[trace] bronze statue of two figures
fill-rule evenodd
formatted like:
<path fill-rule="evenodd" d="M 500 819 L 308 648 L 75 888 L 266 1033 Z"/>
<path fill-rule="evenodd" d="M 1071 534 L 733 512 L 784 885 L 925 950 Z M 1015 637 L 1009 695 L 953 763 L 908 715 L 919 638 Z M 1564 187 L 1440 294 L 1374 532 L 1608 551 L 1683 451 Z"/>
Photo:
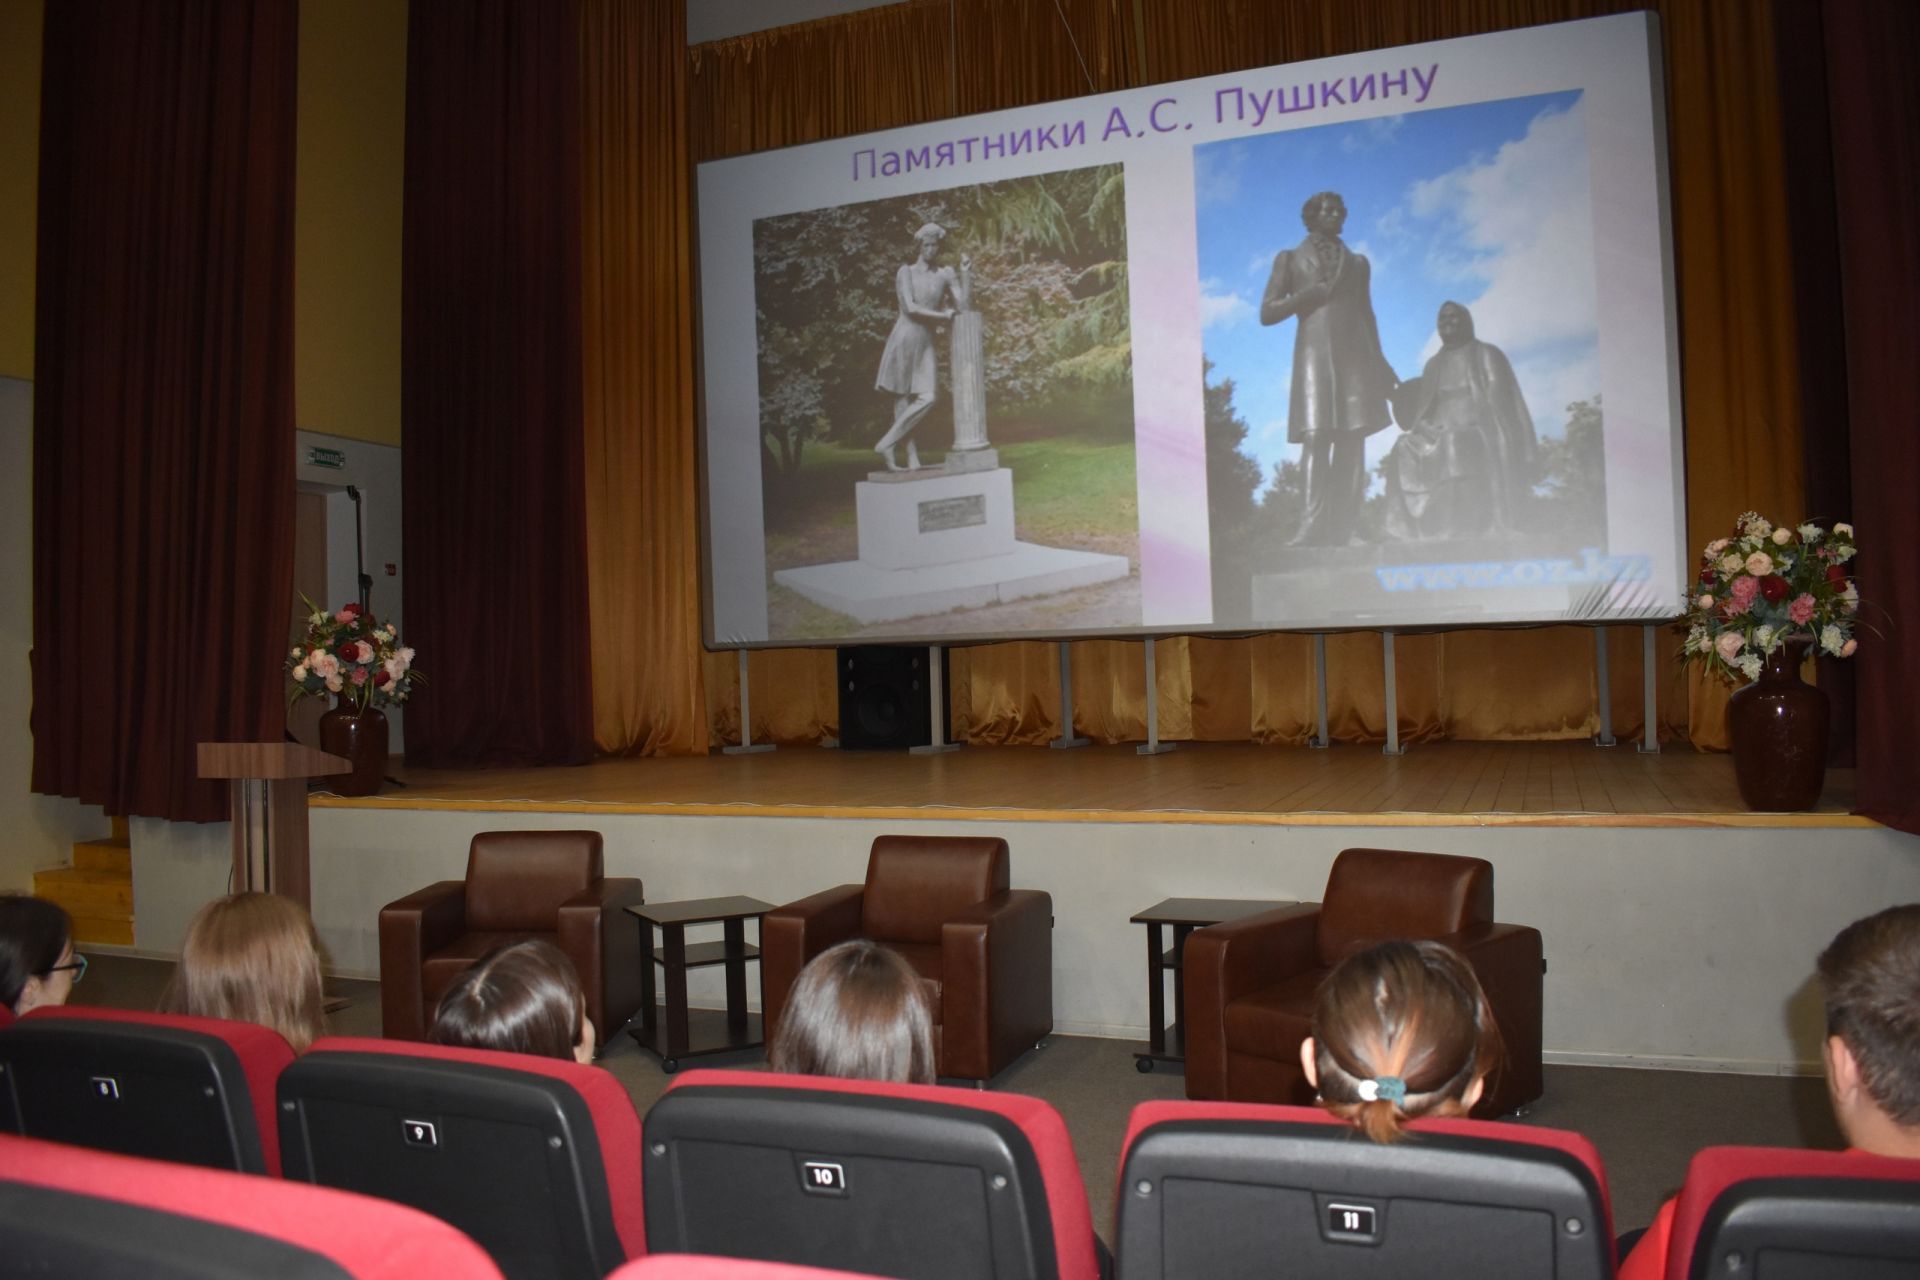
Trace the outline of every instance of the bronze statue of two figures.
<path fill-rule="evenodd" d="M 1308 234 L 1299 244 L 1276 255 L 1259 314 L 1264 326 L 1296 319 L 1288 439 L 1302 447 L 1306 510 L 1292 545 L 1342 547 L 1352 542 L 1367 489 L 1365 439 L 1397 421 L 1404 432 L 1384 462 L 1388 503 L 1382 531 L 1387 538 L 1402 541 L 1517 532 L 1532 478 L 1535 437 L 1532 421 L 1509 363 L 1499 348 L 1476 338 L 1470 312 L 1458 303 L 1445 302 L 1436 318 L 1441 347 L 1417 378 L 1401 382 L 1383 355 L 1371 300 L 1370 263 L 1341 240 L 1347 209 L 1337 192 L 1311 196 L 1301 211 Z"/>

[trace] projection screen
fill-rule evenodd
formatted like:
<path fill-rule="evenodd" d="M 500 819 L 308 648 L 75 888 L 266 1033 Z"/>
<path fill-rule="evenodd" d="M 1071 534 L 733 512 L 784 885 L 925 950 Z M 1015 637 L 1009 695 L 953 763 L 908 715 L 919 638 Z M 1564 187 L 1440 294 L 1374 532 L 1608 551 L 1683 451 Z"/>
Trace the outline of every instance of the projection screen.
<path fill-rule="evenodd" d="M 1682 447 L 1664 114 L 1656 19 L 1633 13 L 1161 85 L 708 162 L 697 169 L 705 641 L 711 648 L 1654 619 L 1678 614 L 1684 585 Z"/>

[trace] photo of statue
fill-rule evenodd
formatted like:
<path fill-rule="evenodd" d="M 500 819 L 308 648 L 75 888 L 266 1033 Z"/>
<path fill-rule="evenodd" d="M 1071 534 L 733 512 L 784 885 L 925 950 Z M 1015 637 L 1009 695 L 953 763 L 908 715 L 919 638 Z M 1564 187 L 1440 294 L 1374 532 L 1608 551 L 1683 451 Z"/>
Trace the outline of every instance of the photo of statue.
<path fill-rule="evenodd" d="M 1402 384 L 1394 399 L 1395 415 L 1404 431 L 1383 463 L 1387 487 L 1386 536 L 1402 541 L 1520 532 L 1531 493 L 1537 446 L 1532 417 L 1508 358 L 1499 347 L 1477 338 L 1470 310 L 1450 300 L 1441 306 L 1435 325 L 1442 349 L 1428 360 L 1420 377 Z"/>
<path fill-rule="evenodd" d="M 910 438 L 932 408 L 937 395 L 938 374 L 934 339 L 936 327 L 952 322 L 958 313 L 966 310 L 971 291 L 970 258 L 962 255 L 960 271 L 936 265 L 946 230 L 930 221 L 916 232 L 917 255 L 914 261 L 899 268 L 894 281 L 899 313 L 882 351 L 875 389 L 895 395 L 892 424 L 873 449 L 883 457 L 889 471 L 902 471 L 893 451 L 904 440 L 907 445 L 906 471 L 921 469 L 916 440 Z"/>
<path fill-rule="evenodd" d="M 1215 622 L 1250 626 L 1367 623 L 1404 614 L 1406 592 L 1436 595 L 1432 608 L 1457 620 L 1572 609 L 1573 586 L 1537 583 L 1529 559 L 1598 563 L 1608 555 L 1607 468 L 1586 102 L 1582 91 L 1564 91 L 1225 139 L 1195 146 L 1194 187 L 1202 378 L 1200 414 L 1207 447 L 1210 575 Z M 1298 208 L 1307 233 L 1277 225 L 1274 210 Z M 1291 360 L 1278 348 L 1291 320 Z"/>
<path fill-rule="evenodd" d="M 753 225 L 761 507 L 769 639 L 807 640 L 1132 627 L 1141 617 L 1124 166 L 1109 163 L 761 217 Z"/>
<path fill-rule="evenodd" d="M 1300 212 L 1309 234 L 1299 245 L 1276 254 L 1260 308 L 1260 322 L 1267 327 L 1296 318 L 1287 440 L 1303 446 L 1307 507 L 1292 546 L 1345 546 L 1351 541 L 1365 491 L 1364 440 L 1389 425 L 1388 397 L 1399 382 L 1382 351 L 1372 301 L 1368 258 L 1351 250 L 1340 237 L 1348 212 L 1340 194 L 1325 190 L 1310 196 Z"/>

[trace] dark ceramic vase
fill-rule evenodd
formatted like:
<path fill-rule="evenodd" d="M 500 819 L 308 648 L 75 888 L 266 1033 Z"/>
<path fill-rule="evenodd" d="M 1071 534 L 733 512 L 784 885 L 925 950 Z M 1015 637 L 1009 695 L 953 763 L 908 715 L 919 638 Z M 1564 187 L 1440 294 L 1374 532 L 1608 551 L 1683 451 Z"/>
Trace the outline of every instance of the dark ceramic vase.
<path fill-rule="evenodd" d="M 1829 729 L 1829 707 L 1827 693 L 1800 680 L 1800 667 L 1809 647 L 1804 641 L 1786 644 L 1765 657 L 1758 680 L 1732 693 L 1728 706 L 1728 729 L 1740 796 L 1750 809 L 1764 811 L 1805 811 L 1817 805 L 1824 783 Z"/>
<path fill-rule="evenodd" d="M 347 758 L 353 765 L 352 773 L 333 775 L 325 779 L 326 787 L 342 796 L 366 796 L 378 793 L 385 778 L 389 749 L 389 725 L 382 711 L 374 708 L 358 711 L 349 702 L 341 701 L 319 719 L 320 746 L 323 751 Z"/>

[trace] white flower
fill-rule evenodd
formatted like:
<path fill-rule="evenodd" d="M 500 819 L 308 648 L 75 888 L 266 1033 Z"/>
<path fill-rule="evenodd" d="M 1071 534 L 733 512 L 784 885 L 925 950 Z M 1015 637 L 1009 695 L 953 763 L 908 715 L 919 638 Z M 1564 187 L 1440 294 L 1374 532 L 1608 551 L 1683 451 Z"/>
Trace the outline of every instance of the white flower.
<path fill-rule="evenodd" d="M 1724 574 L 1731 574 L 1739 572 L 1745 563 L 1744 556 L 1731 552 L 1721 557 L 1716 567 Z"/>
<path fill-rule="evenodd" d="M 1719 556 L 1725 551 L 1729 544 L 1729 538 L 1718 538 L 1706 545 L 1705 554 L 1708 559 Z"/>
<path fill-rule="evenodd" d="M 1853 527 L 1849 523 L 1841 522 L 1833 525 L 1833 533 L 1837 536 L 1843 536 L 1849 538 L 1853 537 L 1854 531 Z"/>
<path fill-rule="evenodd" d="M 1736 524 L 1742 534 L 1750 536 L 1764 536 L 1771 532 L 1771 525 L 1767 520 L 1754 512 L 1749 511 L 1742 514 Z"/>
<path fill-rule="evenodd" d="M 1834 625 L 1827 625 L 1820 632 L 1819 643 L 1822 650 L 1837 656 L 1846 639 L 1840 629 Z"/>
<path fill-rule="evenodd" d="M 1695 625 L 1690 630 L 1686 641 L 1685 650 L 1689 652 L 1705 652 L 1711 649 L 1712 645 L 1707 636 L 1706 629 L 1703 625 Z"/>
<path fill-rule="evenodd" d="M 1763 666 L 1761 660 L 1758 656 L 1749 654 L 1739 660 L 1737 664 L 1742 674 L 1749 680 L 1757 680 Z"/>
<path fill-rule="evenodd" d="M 1772 542 L 1776 545 L 1784 546 L 1790 542 L 1793 535 L 1791 530 L 1783 527 L 1775 529 L 1771 535 Z"/>
<path fill-rule="evenodd" d="M 337 693 L 341 692 L 343 685 L 342 678 L 337 674 L 325 678 L 325 686 L 328 692 Z"/>
<path fill-rule="evenodd" d="M 1855 556 L 1856 550 L 1852 545 L 1843 545 L 1836 550 L 1834 559 L 1838 562 L 1844 562 Z"/>
<path fill-rule="evenodd" d="M 1755 629 L 1753 636 L 1753 644 L 1763 652 L 1770 652 L 1776 633 L 1774 628 L 1763 623 Z"/>
<path fill-rule="evenodd" d="M 297 683 L 304 683 L 308 675 L 308 668 L 303 664 L 294 666 L 291 672 L 291 678 Z"/>
<path fill-rule="evenodd" d="M 1774 561 L 1767 553 L 1756 550 L 1745 559 L 1744 566 L 1747 572 L 1756 577 L 1763 577 L 1773 573 Z"/>
<path fill-rule="evenodd" d="M 1819 527 L 1809 522 L 1801 524 L 1797 531 L 1803 541 L 1812 541 L 1818 538 L 1821 532 Z"/>
<path fill-rule="evenodd" d="M 1710 594 L 1701 594 L 1695 601 L 1697 607 L 1701 609 L 1710 609 L 1714 603 L 1714 597 Z"/>

